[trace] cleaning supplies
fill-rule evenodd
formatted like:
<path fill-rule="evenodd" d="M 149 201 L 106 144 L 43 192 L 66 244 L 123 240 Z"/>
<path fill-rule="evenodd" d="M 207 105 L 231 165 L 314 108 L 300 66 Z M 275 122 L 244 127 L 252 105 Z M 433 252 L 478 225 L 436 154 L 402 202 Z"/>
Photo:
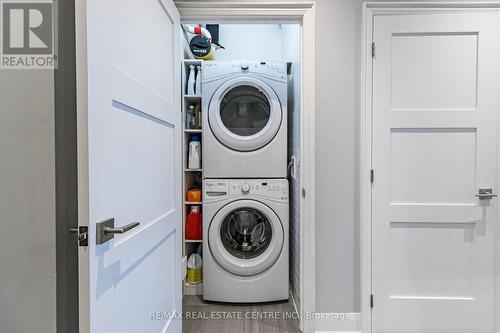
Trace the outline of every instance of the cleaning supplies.
<path fill-rule="evenodd" d="M 186 201 L 191 202 L 201 202 L 201 189 L 199 188 L 193 188 L 189 190 L 188 190 L 186 194 Z"/>
<path fill-rule="evenodd" d="M 202 258 L 199 253 L 194 253 L 190 255 L 190 256 L 187 263 L 187 282 L 191 284 L 197 284 L 202 282 Z"/>
<path fill-rule="evenodd" d="M 195 127 L 195 109 L 193 105 L 190 105 L 187 111 L 186 112 L 186 129 L 194 129 Z"/>
<path fill-rule="evenodd" d="M 195 81 L 195 92 L 197 95 L 201 95 L 201 66 L 197 66 L 196 76 Z"/>
<path fill-rule="evenodd" d="M 189 240 L 202 240 L 202 215 L 200 210 L 200 206 L 193 205 L 190 212 L 187 217 L 186 225 L 185 230 L 185 238 Z"/>
<path fill-rule="evenodd" d="M 190 70 L 188 78 L 187 89 L 187 95 L 195 95 L 195 66 L 193 65 L 191 65 L 189 66 Z"/>
<path fill-rule="evenodd" d="M 200 129 L 201 129 L 202 120 L 201 117 L 201 106 L 198 102 L 194 107 L 194 113 L 193 111 L 195 122 L 195 128 Z"/>
<path fill-rule="evenodd" d="M 192 135 L 191 140 L 189 144 L 188 159 L 188 169 L 200 169 L 201 167 L 201 148 L 200 137 L 197 135 Z"/>

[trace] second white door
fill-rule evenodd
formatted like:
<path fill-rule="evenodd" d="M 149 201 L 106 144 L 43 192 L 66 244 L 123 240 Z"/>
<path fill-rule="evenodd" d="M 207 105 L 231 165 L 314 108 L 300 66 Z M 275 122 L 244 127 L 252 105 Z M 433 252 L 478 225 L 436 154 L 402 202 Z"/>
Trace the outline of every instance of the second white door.
<path fill-rule="evenodd" d="M 373 332 L 416 333 L 493 333 L 495 313 L 495 232 L 498 222 L 495 199 L 480 199 L 476 196 L 482 188 L 497 190 L 499 83 L 499 65 L 500 17 L 497 12 L 424 12 L 407 15 L 375 15 L 373 28 L 376 53 L 373 63 L 373 131 L 372 162 L 375 175 L 372 192 L 372 289 L 374 300 L 372 318 Z"/>

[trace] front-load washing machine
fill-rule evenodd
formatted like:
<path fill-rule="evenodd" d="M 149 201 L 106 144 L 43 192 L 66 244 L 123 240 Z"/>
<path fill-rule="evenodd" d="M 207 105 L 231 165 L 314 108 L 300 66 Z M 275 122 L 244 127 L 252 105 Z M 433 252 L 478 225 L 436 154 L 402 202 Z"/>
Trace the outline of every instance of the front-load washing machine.
<path fill-rule="evenodd" d="M 204 178 L 285 178 L 287 174 L 287 62 L 253 61 L 222 62 L 212 61 L 203 63 L 202 76 L 202 96 L 203 158 Z"/>
<path fill-rule="evenodd" d="M 288 181 L 284 179 L 231 179 L 204 180 L 203 206 L 203 299 L 211 301 L 245 303 L 284 300 L 288 299 L 289 266 L 288 241 Z"/>

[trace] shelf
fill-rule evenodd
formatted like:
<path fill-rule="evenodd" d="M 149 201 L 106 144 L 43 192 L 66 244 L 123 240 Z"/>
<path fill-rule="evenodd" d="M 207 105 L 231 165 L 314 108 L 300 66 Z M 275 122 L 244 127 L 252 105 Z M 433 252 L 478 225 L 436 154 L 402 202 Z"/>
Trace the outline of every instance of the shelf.
<path fill-rule="evenodd" d="M 182 117 L 182 152 L 184 164 L 183 167 L 183 189 L 188 190 L 192 188 L 202 188 L 202 184 L 199 183 L 202 181 L 203 172 L 202 168 L 196 169 L 188 169 L 188 162 L 189 143 L 194 135 L 201 137 L 203 132 L 201 127 L 194 126 L 194 122 L 187 123 L 187 116 L 190 106 L 194 106 L 197 110 L 202 104 L 204 99 L 202 95 L 203 88 L 193 92 L 196 94 L 186 94 L 186 89 L 190 71 L 189 65 L 200 66 L 205 62 L 200 59 L 184 59 L 182 62 L 182 79 L 181 86 L 182 94 L 181 99 L 182 105 L 181 109 Z M 183 284 L 183 291 L 184 295 L 203 295 L 203 283 L 195 284 L 191 284 L 187 283 L 187 256 L 203 244 L 203 240 L 193 239 L 195 240 L 185 239 L 185 224 L 190 211 L 193 207 L 199 206 L 202 211 L 202 198 L 195 198 L 201 201 L 186 201 L 187 197 L 182 197 L 183 206 L 182 217 L 184 226 L 182 232 L 183 260 L 184 279 Z M 200 125 L 202 123 L 195 123 Z"/>
<path fill-rule="evenodd" d="M 199 65 L 204 61 L 201 59 L 184 59 L 183 62 L 187 65 Z"/>
<path fill-rule="evenodd" d="M 201 100 L 202 96 L 200 95 L 184 95 L 184 98 L 189 102 L 197 102 Z"/>

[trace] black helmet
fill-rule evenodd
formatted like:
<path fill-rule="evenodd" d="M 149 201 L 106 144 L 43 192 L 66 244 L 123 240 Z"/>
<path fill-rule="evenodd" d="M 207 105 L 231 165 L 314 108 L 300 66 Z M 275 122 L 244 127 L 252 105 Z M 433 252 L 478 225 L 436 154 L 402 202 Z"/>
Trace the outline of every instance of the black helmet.
<path fill-rule="evenodd" d="M 195 35 L 191 40 L 189 45 L 191 51 L 196 58 L 203 58 L 207 57 L 210 53 L 212 49 L 211 43 L 205 36 L 201 35 Z"/>

